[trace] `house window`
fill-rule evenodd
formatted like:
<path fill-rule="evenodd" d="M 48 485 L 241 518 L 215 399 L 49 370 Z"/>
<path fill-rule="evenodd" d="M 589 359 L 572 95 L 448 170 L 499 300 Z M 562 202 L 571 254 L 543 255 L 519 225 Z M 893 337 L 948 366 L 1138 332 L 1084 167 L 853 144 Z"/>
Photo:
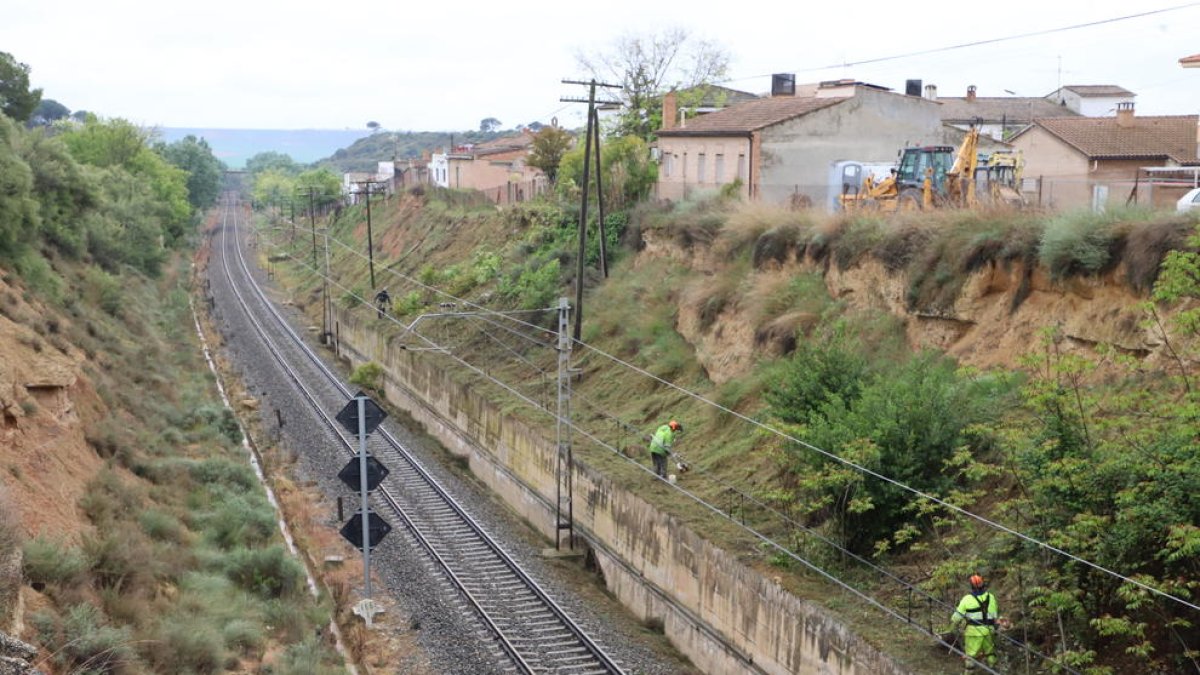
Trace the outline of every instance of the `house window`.
<path fill-rule="evenodd" d="M 688 153 L 684 152 L 682 158 L 682 178 L 686 183 L 687 175 L 687 154 Z"/>
<path fill-rule="evenodd" d="M 714 164 L 714 182 L 719 184 L 724 182 L 724 154 L 716 154 Z"/>
<path fill-rule="evenodd" d="M 745 155 L 739 153 L 737 163 L 737 178 L 744 182 L 746 179 L 746 170 Z"/>
<path fill-rule="evenodd" d="M 669 177 L 673 174 L 674 157 L 675 157 L 673 153 L 665 153 L 664 158 L 664 176 Z"/>
<path fill-rule="evenodd" d="M 699 153 L 697 157 L 697 183 L 705 183 L 706 163 L 706 153 Z"/>

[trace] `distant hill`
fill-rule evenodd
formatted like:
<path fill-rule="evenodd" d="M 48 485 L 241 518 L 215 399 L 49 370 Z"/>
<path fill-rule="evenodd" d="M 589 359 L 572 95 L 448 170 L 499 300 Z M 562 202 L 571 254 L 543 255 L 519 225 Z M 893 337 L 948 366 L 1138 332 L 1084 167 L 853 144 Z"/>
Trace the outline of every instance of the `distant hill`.
<path fill-rule="evenodd" d="M 439 149 L 466 143 L 480 143 L 514 133 L 513 129 L 493 132 L 467 131 L 461 132 L 378 132 L 357 140 L 317 163 L 322 166 L 326 166 L 339 173 L 355 171 L 374 171 L 378 162 L 394 159 L 420 158 L 424 152 L 435 152 Z"/>
<path fill-rule="evenodd" d="M 199 128 L 159 128 L 160 140 L 170 143 L 190 135 L 204 138 L 213 150 L 215 156 L 232 169 L 244 168 L 247 159 L 261 152 L 274 151 L 287 154 L 297 162 L 306 164 L 315 162 L 369 134 L 369 130 L 318 130 L 213 129 Z"/>

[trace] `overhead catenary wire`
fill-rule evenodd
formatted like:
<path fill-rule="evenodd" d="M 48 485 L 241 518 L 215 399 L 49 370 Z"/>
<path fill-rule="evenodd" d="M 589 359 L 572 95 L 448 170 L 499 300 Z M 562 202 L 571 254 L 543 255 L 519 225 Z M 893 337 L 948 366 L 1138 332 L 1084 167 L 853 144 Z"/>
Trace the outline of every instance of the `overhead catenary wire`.
<path fill-rule="evenodd" d="M 688 397 L 749 423 L 762 430 L 797 444 L 856 471 L 893 485 L 954 512 L 972 519 L 1048 551 L 1057 554 L 1121 581 L 1135 586 L 1167 600 L 1177 603 L 1196 611 L 1200 611 L 1200 605 L 1153 587 L 1148 584 L 1071 553 L 1063 549 L 956 505 L 828 451 L 760 421 L 728 408 L 697 393 L 673 383 L 578 339 L 572 339 L 574 343 L 671 388 Z M 389 269 L 395 275 L 405 280 L 487 314 L 513 321 L 550 335 L 555 334 L 546 328 L 514 318 L 458 297 L 414 279 L 397 271 Z M 335 238 L 329 238 L 354 255 L 365 258 L 359 251 Z M 1200 2 L 1192 4 L 1200 6 Z"/>
<path fill-rule="evenodd" d="M 731 415 L 762 430 L 794 443 L 859 472 L 890 484 L 923 499 L 928 500 L 951 511 L 970 518 L 1044 549 L 1103 573 L 1125 583 L 1131 584 L 1166 599 L 1200 612 L 1200 606 L 1069 552 L 1065 550 L 975 513 L 840 456 L 748 416 L 733 410 L 692 391 L 688 390 L 584 342 L 576 339 L 575 343 L 638 373 L 727 414 Z"/>
<path fill-rule="evenodd" d="M 896 609 L 883 604 L 871 595 L 852 586 L 751 526 L 736 522 L 732 516 L 700 495 L 675 484 L 662 482 L 682 493 L 711 512 L 741 528 L 765 544 L 813 571 L 922 633 L 935 639 L 948 649 L 965 656 L 963 652 L 932 630 L 913 623 L 910 616 L 903 615 Z M 533 408 L 539 410 L 557 420 L 558 414 L 479 367 L 454 354 L 429 338 L 413 330 L 391 315 L 385 315 L 386 319 L 405 329 L 441 353 L 518 398 Z M 784 519 L 863 564 L 885 575 L 907 589 L 916 591 L 932 602 L 952 611 L 954 606 L 932 596 L 893 574 L 830 540 L 809 528 L 793 521 L 783 514 L 779 514 Z M 586 438 L 641 471 L 658 478 L 648 467 L 625 455 L 622 451 L 570 420 L 561 420 Z M 1056 658 L 1039 652 L 1016 640 L 1001 634 L 1003 640 L 1043 660 L 1053 663 L 1065 672 L 1080 675 L 1080 672 L 1061 662 Z M 331 284 L 343 290 L 360 304 L 369 307 L 371 303 L 353 291 L 329 278 Z M 308 267 L 304 261 L 286 252 L 289 259 L 303 267 Z M 990 673 L 998 673 L 981 662 L 974 662 Z M 280 245 L 270 242 L 272 246 L 282 249 Z M 766 509 L 778 514 L 768 506 L 763 505 Z M 320 276 L 320 270 L 311 270 Z"/>
<path fill-rule="evenodd" d="M 873 596 L 850 585 L 824 569 L 799 555 L 750 526 L 738 524 L 719 507 L 709 502 L 699 495 L 678 485 L 663 481 L 664 485 L 676 490 L 721 518 L 734 523 L 764 544 L 787 556 L 831 582 L 914 629 L 935 639 L 948 649 L 966 657 L 964 652 L 955 645 L 945 641 L 941 636 L 912 622 L 897 610 L 882 603 Z M 408 331 L 438 351 L 533 407 L 558 420 L 557 413 L 545 407 L 510 385 L 492 376 L 479 367 L 444 349 L 425 336 L 415 331 Z M 626 456 L 618 449 L 568 420 L 561 420 L 586 438 L 642 471 L 658 478 L 649 468 Z M 329 283 L 344 291 L 361 305 L 371 307 L 371 302 L 334 280 L 330 279 Z M 980 661 L 974 662 L 985 671 L 997 675 L 1001 674 Z M 401 327 L 408 328 L 392 315 L 385 315 L 385 319 Z M 298 265 L 308 267 L 304 261 L 289 254 L 285 254 Z M 1081 675 L 1067 665 L 1057 664 L 1068 672 Z M 1042 657 L 1057 663 L 1053 658 L 1038 654 Z M 320 270 L 312 270 L 318 274 Z"/>

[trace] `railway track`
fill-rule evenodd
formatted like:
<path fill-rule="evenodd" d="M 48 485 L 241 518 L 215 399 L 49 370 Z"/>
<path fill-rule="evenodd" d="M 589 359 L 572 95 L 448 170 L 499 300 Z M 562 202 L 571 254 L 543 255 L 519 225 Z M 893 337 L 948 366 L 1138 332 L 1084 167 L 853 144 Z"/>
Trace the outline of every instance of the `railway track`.
<path fill-rule="evenodd" d="M 460 596 L 463 609 L 472 612 L 483 628 L 480 634 L 494 642 L 492 652 L 503 670 L 510 672 L 593 675 L 624 672 L 470 515 L 406 449 L 383 424 L 368 440 L 369 451 L 392 471 L 372 496 L 373 509 L 401 524 Z M 260 288 L 245 259 L 240 228 L 241 208 L 227 197 L 223 207 L 222 224 L 214 242 L 224 277 L 260 341 L 348 458 L 357 453 L 357 439 L 346 437 L 330 411 L 338 411 L 354 394 L 297 333 Z"/>

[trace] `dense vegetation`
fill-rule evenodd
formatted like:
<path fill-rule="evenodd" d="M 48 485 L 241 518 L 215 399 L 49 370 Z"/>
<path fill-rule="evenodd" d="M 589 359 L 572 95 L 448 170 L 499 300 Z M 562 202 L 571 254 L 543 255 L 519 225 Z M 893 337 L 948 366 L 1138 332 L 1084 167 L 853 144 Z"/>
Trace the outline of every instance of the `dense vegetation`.
<path fill-rule="evenodd" d="M 840 457 L 1175 596 L 1195 601 L 1200 513 L 1195 510 L 1197 405 L 1192 379 L 1198 325 L 1193 311 L 1178 324 L 1163 324 L 1164 309 L 1199 296 L 1194 218 L 1141 210 L 1088 214 L 956 212 L 898 220 L 812 214 L 745 205 L 716 194 L 666 207 L 639 202 L 652 170 L 617 159 L 645 156 L 639 148 L 621 150 L 624 142 L 609 142 L 605 176 L 614 274 L 603 284 L 594 270 L 599 257 L 593 221 L 587 251 L 589 296 L 583 340 Z M 1088 673 L 1187 670 L 1197 648 L 1190 610 L 1066 557 L 1059 556 L 779 437 L 760 433 L 645 379 L 582 355 L 579 424 L 637 458 L 643 449 L 639 434 L 670 414 L 689 419 L 688 455 L 704 472 L 688 483 L 715 503 L 726 504 L 731 486 L 767 504 L 793 524 L 753 505 L 737 516 L 902 611 L 907 600 L 847 555 L 877 563 L 937 598 L 956 601 L 967 573 L 984 571 L 1016 626 L 1012 637 Z M 828 264 L 845 269 L 868 257 L 906 275 L 909 310 L 952 317 L 958 295 L 971 274 L 991 264 L 1023 271 L 1010 310 L 1021 308 L 1037 269 L 1058 280 L 1123 271 L 1122 281 L 1147 295 L 1146 328 L 1171 341 L 1178 360 L 1167 372 L 1146 370 L 1136 358 L 1113 349 L 1070 350 L 1052 329 L 1007 371 L 966 370 L 938 352 L 911 353 L 896 319 L 855 310 L 828 296 L 819 269 Z M 483 198 L 439 189 L 377 205 L 376 236 L 394 227 L 392 251 L 375 248 L 377 270 L 395 270 L 432 287 L 499 308 L 541 308 L 568 292 L 575 262 L 579 158 L 567 154 L 552 198 L 497 210 Z M 763 345 L 774 345 L 740 378 L 714 386 L 677 328 L 683 302 L 698 306 L 701 326 L 710 329 L 726 311 L 737 311 Z M 424 329 L 535 399 L 545 396 L 543 375 L 555 366 L 542 351 L 448 326 L 442 333 L 431 320 Z M 331 246 L 342 307 L 357 308 L 371 295 L 361 252 Z M 635 267 L 629 254 L 648 234 L 722 263 L 704 274 L 665 256 Z M 447 299 L 380 271 L 402 323 Z M 363 235 L 361 206 L 335 218 L 330 236 L 347 243 Z M 611 454 L 581 452 L 588 462 L 637 481 Z M 804 258 L 819 271 L 777 276 L 771 272 Z M 319 277 L 297 269 L 307 300 L 317 297 Z M 844 554 L 799 532 L 800 525 L 845 548 Z M 303 260 L 305 247 L 299 237 L 286 250 Z M 766 560 L 788 568 L 791 558 L 771 553 Z M 934 608 L 931 629 L 949 617 Z M 684 508 L 668 497 L 665 508 Z"/>
<path fill-rule="evenodd" d="M 0 300 L 0 311 L 17 332 L 32 334 L 32 348 L 85 356 L 81 380 L 99 396 L 102 413 L 83 412 L 87 443 L 103 463 L 77 506 L 89 525 L 81 539 L 64 539 L 47 530 L 24 538 L 18 517 L 21 504 L 5 503 L 0 524 L 0 560 L 16 547 L 23 548 L 24 567 L 0 580 L 0 603 L 9 617 L 13 590 L 23 581 L 42 591 L 41 601 L 24 618 L 34 640 L 51 656 L 41 667 L 60 673 L 212 673 L 263 665 L 276 673 L 338 672 L 339 658 L 313 634 L 328 622 L 329 610 L 306 594 L 302 566 L 283 549 L 274 513 L 245 458 L 238 424 L 216 396 L 194 333 L 188 295 L 188 255 L 204 211 L 218 199 L 222 168 L 202 139 L 188 138 L 172 144 L 154 144 L 144 131 L 123 120 L 88 119 L 27 130 L 0 114 L 0 271 L 10 289 Z M 24 474 L 11 463 L 2 476 L 5 485 L 19 486 Z M 30 401 L 24 409 L 29 424 L 50 424 Z"/>

